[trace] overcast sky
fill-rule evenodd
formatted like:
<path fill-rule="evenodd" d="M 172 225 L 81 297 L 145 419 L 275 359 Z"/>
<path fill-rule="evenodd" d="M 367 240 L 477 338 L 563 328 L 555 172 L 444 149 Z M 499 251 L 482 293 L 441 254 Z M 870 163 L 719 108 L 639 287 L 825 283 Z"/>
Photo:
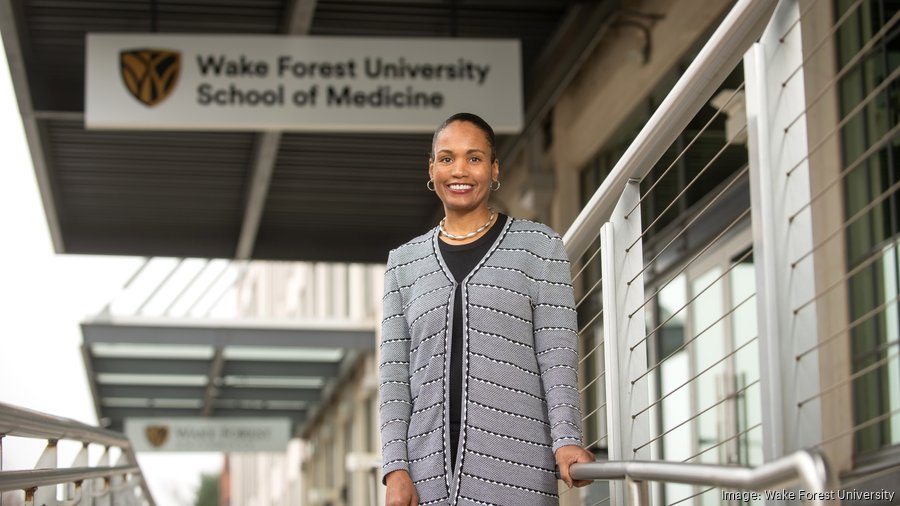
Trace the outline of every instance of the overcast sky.
<path fill-rule="evenodd" d="M 139 257 L 59 255 L 54 253 L 41 200 L 11 83 L 5 51 L 0 40 L 0 181 L 0 320 L 0 402 L 97 424 L 79 349 L 81 341 L 79 322 L 96 313 L 112 298 L 141 263 Z M 159 506 L 191 504 L 200 473 L 218 471 L 223 457 L 217 454 L 157 454 L 139 456 L 140 462 Z M 31 467 L 39 455 L 42 446 L 13 438 L 5 438 L 3 450 L 3 469 Z M 62 467 L 70 464 L 76 448 L 60 447 Z"/>

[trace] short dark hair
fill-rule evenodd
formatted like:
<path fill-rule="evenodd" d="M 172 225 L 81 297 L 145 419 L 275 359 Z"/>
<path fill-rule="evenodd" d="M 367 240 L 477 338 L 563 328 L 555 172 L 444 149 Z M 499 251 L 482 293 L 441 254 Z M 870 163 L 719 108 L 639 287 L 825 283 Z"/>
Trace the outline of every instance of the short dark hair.
<path fill-rule="evenodd" d="M 467 122 L 472 124 L 481 130 L 485 135 L 491 151 L 490 158 L 492 163 L 497 160 L 495 151 L 495 134 L 492 128 L 484 119 L 477 115 L 470 113 L 461 112 L 452 115 L 442 122 L 437 128 L 434 133 L 432 141 L 432 147 L 429 158 L 433 161 L 435 157 L 434 148 L 438 135 L 449 125 L 455 122 Z"/>

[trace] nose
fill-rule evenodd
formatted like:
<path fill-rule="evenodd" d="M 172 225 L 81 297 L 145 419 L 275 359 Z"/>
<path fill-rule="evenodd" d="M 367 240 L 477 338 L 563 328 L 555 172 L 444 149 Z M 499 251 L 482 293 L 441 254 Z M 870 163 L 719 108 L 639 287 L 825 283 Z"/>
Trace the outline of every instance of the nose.
<path fill-rule="evenodd" d="M 451 176 L 460 178 L 466 176 L 468 167 L 464 159 L 454 159 L 451 168 Z"/>

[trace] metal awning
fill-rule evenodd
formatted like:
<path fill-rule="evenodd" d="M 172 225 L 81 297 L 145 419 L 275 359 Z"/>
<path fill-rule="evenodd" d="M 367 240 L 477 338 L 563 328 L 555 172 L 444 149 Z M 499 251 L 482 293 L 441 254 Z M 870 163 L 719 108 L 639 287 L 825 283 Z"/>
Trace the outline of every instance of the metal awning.
<path fill-rule="evenodd" d="M 545 107 L 553 93 L 546 85 L 558 86 L 566 80 L 551 71 L 581 56 L 587 40 L 595 40 L 596 26 L 584 25 L 586 9 L 617 2 L 562 0 L 415 0 L 411 1 L 295 0 L 153 0 L 48 2 L 44 0 L 0 0 L 0 25 L 53 242 L 58 253 L 383 262 L 388 250 L 434 225 L 439 203 L 425 188 L 429 134 L 335 134 L 315 133 L 88 131 L 84 128 L 84 43 L 86 32 L 296 34 L 364 36 L 447 36 L 521 39 L 525 75 L 526 119 L 535 117 L 529 111 Z M 579 29 L 591 35 L 566 52 Z"/>
<path fill-rule="evenodd" d="M 216 321 L 164 318 L 131 317 L 82 322 L 84 360 L 99 420 L 112 429 L 121 431 L 126 417 L 285 417 L 293 420 L 295 436 L 299 436 L 310 414 L 314 413 L 336 379 L 356 364 L 361 354 L 375 347 L 374 327 L 359 324 L 340 322 L 267 321 L 239 320 Z"/>

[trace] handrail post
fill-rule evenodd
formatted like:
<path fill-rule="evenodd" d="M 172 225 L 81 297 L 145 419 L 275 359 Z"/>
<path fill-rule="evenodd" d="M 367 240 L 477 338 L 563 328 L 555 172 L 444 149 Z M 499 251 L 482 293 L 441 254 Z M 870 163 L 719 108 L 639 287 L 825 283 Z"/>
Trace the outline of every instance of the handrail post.
<path fill-rule="evenodd" d="M 58 455 L 57 440 L 49 439 L 47 445 L 36 463 L 35 468 L 52 469 L 58 468 Z M 57 501 L 56 486 L 49 486 L 45 487 L 39 487 L 34 494 L 34 503 L 43 506 L 57 506 Z"/>
<path fill-rule="evenodd" d="M 89 443 L 83 443 L 81 449 L 75 458 L 72 464 L 72 467 L 89 467 Z M 78 491 L 79 487 L 83 493 L 85 483 L 82 483 L 80 487 L 75 483 L 70 483 L 66 485 L 67 494 L 66 492 L 66 500 L 74 500 Z M 84 498 L 79 502 L 79 506 L 90 506 L 90 503 L 85 503 Z"/>
<path fill-rule="evenodd" d="M 649 487 L 647 481 L 641 480 L 635 480 L 629 477 L 626 480 L 628 506 L 649 506 Z"/>
<path fill-rule="evenodd" d="M 646 329 L 642 305 L 644 290 L 642 270 L 643 264 L 640 211 L 636 208 L 640 199 L 640 183 L 636 180 L 629 180 L 609 221 L 601 229 L 603 319 L 605 341 L 604 358 L 607 407 L 609 459 L 617 460 L 650 459 L 649 447 L 635 452 L 636 441 L 646 441 L 650 437 L 649 411 L 633 418 L 632 414 L 649 403 L 648 378 L 642 375 L 647 369 Z M 610 488 L 612 504 L 626 504 L 626 495 L 620 483 L 612 482 Z M 641 378 L 633 383 L 631 378 Z"/>
<path fill-rule="evenodd" d="M 821 440 L 821 413 L 818 399 L 800 408 L 799 401 L 820 391 L 818 360 L 813 356 L 798 362 L 798 353 L 815 347 L 817 331 L 815 302 L 801 311 L 797 310 L 804 301 L 814 299 L 816 291 L 814 256 L 797 261 L 813 249 L 812 220 L 809 212 L 793 213 L 810 199 L 808 152 L 804 109 L 806 104 L 803 81 L 802 60 L 799 30 L 786 31 L 800 16 L 797 1 L 782 1 L 777 7 L 770 24 L 760 39 L 746 54 L 744 59 L 753 244 L 759 320 L 759 355 L 764 461 L 772 461 L 799 449 L 813 446 Z M 786 131 L 785 125 L 798 116 L 803 118 Z"/>
<path fill-rule="evenodd" d="M 95 480 L 93 480 L 94 490 L 98 491 L 94 498 L 94 502 L 99 506 L 112 506 L 110 490 L 110 481 L 108 477 Z M 97 466 L 111 466 L 110 455 L 110 447 L 106 446 L 103 453 L 97 463 Z"/>

